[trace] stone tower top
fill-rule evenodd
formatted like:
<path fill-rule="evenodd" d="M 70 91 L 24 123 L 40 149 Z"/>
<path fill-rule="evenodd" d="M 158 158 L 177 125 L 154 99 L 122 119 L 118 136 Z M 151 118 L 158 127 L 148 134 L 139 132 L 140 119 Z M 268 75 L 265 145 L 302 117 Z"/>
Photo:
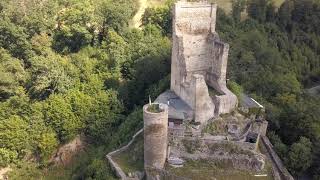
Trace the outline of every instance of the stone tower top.
<path fill-rule="evenodd" d="M 203 34 L 214 33 L 215 31 L 217 4 L 212 4 L 205 2 L 192 2 L 180 1 L 175 4 L 174 12 L 175 16 L 174 21 L 173 23 L 176 25 L 173 30 L 176 34 Z"/>

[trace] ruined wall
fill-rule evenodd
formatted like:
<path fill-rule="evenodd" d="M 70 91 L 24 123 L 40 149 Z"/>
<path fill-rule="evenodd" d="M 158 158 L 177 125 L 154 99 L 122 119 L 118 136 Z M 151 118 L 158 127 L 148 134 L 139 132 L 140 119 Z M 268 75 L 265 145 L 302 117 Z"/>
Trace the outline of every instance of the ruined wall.
<path fill-rule="evenodd" d="M 238 101 L 236 95 L 235 95 L 227 88 L 226 84 L 227 62 L 228 61 L 229 45 L 225 43 L 224 43 L 217 39 L 213 39 L 212 60 L 212 66 L 211 71 L 207 74 L 206 79 L 208 85 L 212 87 L 222 94 L 222 95 L 214 97 L 214 101 L 216 105 L 216 113 L 218 114 L 222 114 L 229 113 L 238 105 Z"/>
<path fill-rule="evenodd" d="M 152 179 L 149 177 L 147 169 L 157 168 L 158 169 L 162 169 L 165 163 L 167 154 L 168 132 L 168 106 L 164 104 L 159 104 L 159 106 L 162 111 L 157 113 L 148 111 L 149 103 L 143 107 L 144 130 L 144 166 L 146 170 L 147 178 Z"/>
<path fill-rule="evenodd" d="M 203 124 L 204 123 L 211 118 L 214 117 L 215 106 L 212 99 L 209 95 L 208 90 L 208 88 L 206 84 L 205 79 L 202 75 L 195 75 L 197 74 L 193 75 L 192 84 L 194 84 L 195 92 L 195 122 L 199 122 Z"/>
<path fill-rule="evenodd" d="M 254 171 L 258 172 L 264 169 L 265 165 L 265 156 L 255 151 L 257 147 L 256 148 L 257 143 L 240 142 L 221 140 L 216 141 L 216 140 L 201 138 L 185 137 L 180 146 L 178 145 L 179 148 L 184 147 L 185 149 L 180 150 L 179 157 L 185 160 L 202 160 L 222 163 L 225 166 L 236 169 L 243 170 L 247 170 Z M 174 146 L 172 152 L 177 151 Z"/>
<path fill-rule="evenodd" d="M 261 135 L 262 148 L 264 148 L 270 157 L 272 162 L 274 172 L 275 170 L 274 174 L 279 174 L 281 179 L 282 180 L 295 180 L 289 172 L 284 165 L 282 161 L 275 151 L 274 152 L 273 146 L 269 140 L 268 137 Z"/>
<path fill-rule="evenodd" d="M 220 41 L 216 39 L 213 39 L 213 50 L 212 48 L 213 53 L 211 55 L 211 68 L 208 76 L 207 77 L 208 84 L 216 89 L 222 92 L 221 88 L 225 86 L 226 86 L 226 81 L 227 65 L 229 49 L 229 45 Z"/>
<path fill-rule="evenodd" d="M 171 78 L 171 89 L 179 96 L 183 93 L 188 91 L 185 86 L 181 91 L 181 85 L 191 80 L 192 74 L 187 75 L 189 71 L 190 72 L 203 71 L 203 69 L 207 69 L 209 62 L 208 53 L 210 49 L 208 45 L 207 35 L 212 32 L 215 32 L 216 10 L 217 6 L 205 3 L 195 3 L 179 2 L 175 4 L 173 11 L 174 16 L 173 21 L 173 47 L 172 51 Z M 194 105 L 190 99 L 186 100 L 182 98 L 184 100 L 192 107 L 194 107 L 190 105 Z"/>
<path fill-rule="evenodd" d="M 186 69 L 187 73 L 188 73 L 192 74 L 193 72 L 198 73 L 198 71 L 200 71 L 204 72 L 208 71 L 210 67 L 209 64 L 211 64 L 209 55 L 210 50 L 212 47 L 208 40 L 206 35 L 194 35 L 192 36 L 186 36 L 183 40 L 184 58 L 185 56 Z"/>
<path fill-rule="evenodd" d="M 175 4 L 174 12 L 175 18 L 176 16 L 175 21 L 174 34 L 205 34 L 214 33 L 215 31 L 216 17 L 217 5 L 215 4 L 211 4 L 204 2 L 186 2 L 180 1 Z"/>
<path fill-rule="evenodd" d="M 203 2 L 180 2 L 176 3 L 174 8 L 173 29 L 173 45 L 171 71 L 171 90 L 173 91 L 195 111 L 195 121 L 200 122 L 204 122 L 215 116 L 215 112 L 218 114 L 227 113 L 231 112 L 237 105 L 237 97 L 228 90 L 226 86 L 226 76 L 229 45 L 220 41 L 215 29 L 217 5 Z M 208 94 L 208 85 L 215 89 L 223 95 L 214 99 Z M 216 112 L 214 106 L 218 106 Z"/>
<path fill-rule="evenodd" d="M 225 94 L 226 95 L 219 96 L 215 96 L 213 99 L 215 103 L 216 107 L 216 111 L 215 109 L 216 114 L 224 114 L 229 113 L 237 106 L 238 102 L 236 95 L 233 94 L 230 90 L 226 89 L 223 91 Z"/>

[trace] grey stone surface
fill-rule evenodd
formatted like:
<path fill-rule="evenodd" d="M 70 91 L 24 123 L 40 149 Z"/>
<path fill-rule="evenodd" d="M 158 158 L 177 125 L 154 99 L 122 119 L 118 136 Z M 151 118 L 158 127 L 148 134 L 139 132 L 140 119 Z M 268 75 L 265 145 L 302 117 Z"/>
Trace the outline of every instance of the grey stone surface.
<path fill-rule="evenodd" d="M 199 139 L 195 138 L 188 138 L 188 141 L 193 142 L 198 142 L 198 144 L 195 148 L 193 152 L 189 152 L 189 151 L 183 148 L 183 146 L 177 147 L 172 147 L 172 151 L 170 152 L 170 156 L 179 157 L 185 160 L 204 160 L 209 162 L 211 161 L 218 162 L 222 162 L 225 164 L 229 164 L 231 169 L 232 168 L 241 170 L 260 171 L 264 169 L 265 163 L 265 156 L 259 153 L 254 150 L 256 148 L 254 143 L 240 142 L 229 141 L 223 140 L 219 140 L 217 141 L 207 137 L 206 139 L 204 138 Z"/>
<path fill-rule="evenodd" d="M 169 108 L 169 113 L 168 115 L 169 119 L 174 119 L 191 120 L 193 117 L 193 111 L 188 104 L 187 104 L 178 96 L 172 91 L 168 90 L 160 95 L 155 101 L 155 103 L 158 103 L 167 104 Z"/>
<path fill-rule="evenodd" d="M 320 94 L 320 85 L 313 87 L 309 89 L 307 89 L 307 93 L 311 94 L 309 95 L 319 96 Z"/>
<path fill-rule="evenodd" d="M 258 102 L 253 99 L 249 97 L 249 96 L 245 94 L 241 94 L 240 105 L 245 108 L 261 108 L 259 107 L 263 108 Z"/>
<path fill-rule="evenodd" d="M 166 161 L 168 144 L 168 106 L 165 104 L 152 104 L 155 105 L 159 105 L 161 112 L 150 112 L 148 109 L 151 105 L 148 104 L 143 107 L 144 132 L 144 166 L 148 180 L 156 177 L 150 173 L 147 169 L 160 169 L 164 168 L 164 165 Z"/>
<path fill-rule="evenodd" d="M 267 151 L 268 155 L 270 158 L 272 162 L 273 166 L 274 174 L 279 174 L 281 180 L 294 180 L 294 179 L 290 173 L 288 171 L 281 160 L 277 154 L 273 149 L 273 146 L 269 140 L 266 136 L 261 136 L 261 141 L 263 146 L 262 147 Z M 277 179 L 279 179 L 278 177 Z"/>
<path fill-rule="evenodd" d="M 194 112 L 194 121 L 203 123 L 217 115 L 230 112 L 237 107 L 237 98 L 226 86 L 226 76 L 229 45 L 220 41 L 215 29 L 217 5 L 203 2 L 183 2 L 179 1 L 174 7 L 173 30 L 173 47 L 172 54 L 171 77 L 171 90 L 185 102 Z M 210 95 L 208 87 L 215 89 L 219 94 Z"/>

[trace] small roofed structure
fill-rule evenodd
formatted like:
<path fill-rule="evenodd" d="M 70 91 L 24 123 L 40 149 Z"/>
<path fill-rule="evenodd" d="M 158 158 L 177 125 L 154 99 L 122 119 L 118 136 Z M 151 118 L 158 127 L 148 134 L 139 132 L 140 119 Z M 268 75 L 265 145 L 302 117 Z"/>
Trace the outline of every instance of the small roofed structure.
<path fill-rule="evenodd" d="M 160 95 L 155 101 L 155 103 L 158 103 L 167 104 L 169 108 L 169 121 L 172 120 L 192 120 L 193 116 L 193 111 L 189 105 L 187 104 L 178 96 L 172 91 L 168 90 Z"/>

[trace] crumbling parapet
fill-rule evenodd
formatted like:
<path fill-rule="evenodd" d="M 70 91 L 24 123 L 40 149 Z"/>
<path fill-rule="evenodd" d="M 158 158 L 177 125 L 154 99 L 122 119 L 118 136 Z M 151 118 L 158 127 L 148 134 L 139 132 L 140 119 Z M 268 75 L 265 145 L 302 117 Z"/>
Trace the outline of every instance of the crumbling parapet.
<path fill-rule="evenodd" d="M 144 131 L 144 166 L 148 180 L 157 179 L 156 175 L 151 171 L 154 169 L 163 169 L 165 164 L 167 155 L 168 135 L 168 106 L 165 104 L 158 104 L 152 103 L 154 104 L 148 104 L 143 107 Z"/>

